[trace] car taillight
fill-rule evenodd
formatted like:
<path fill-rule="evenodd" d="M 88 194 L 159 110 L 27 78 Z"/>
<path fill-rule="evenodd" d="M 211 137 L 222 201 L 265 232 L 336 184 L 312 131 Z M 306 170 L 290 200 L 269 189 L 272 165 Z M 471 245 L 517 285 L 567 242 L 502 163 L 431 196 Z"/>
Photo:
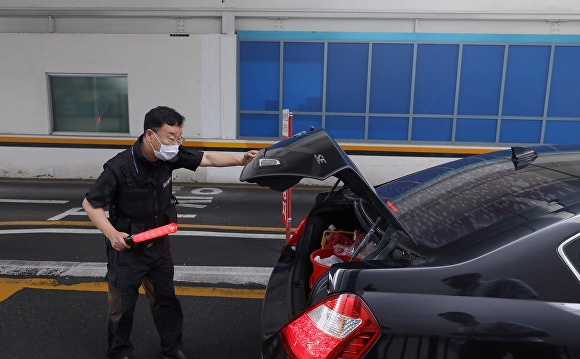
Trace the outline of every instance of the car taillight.
<path fill-rule="evenodd" d="M 370 310 L 360 297 L 354 294 L 341 294 L 328 298 L 318 303 L 304 312 L 280 330 L 281 338 L 288 353 L 298 359 L 310 358 L 343 359 L 361 358 L 370 348 L 378 338 L 380 333 L 379 326 Z"/>

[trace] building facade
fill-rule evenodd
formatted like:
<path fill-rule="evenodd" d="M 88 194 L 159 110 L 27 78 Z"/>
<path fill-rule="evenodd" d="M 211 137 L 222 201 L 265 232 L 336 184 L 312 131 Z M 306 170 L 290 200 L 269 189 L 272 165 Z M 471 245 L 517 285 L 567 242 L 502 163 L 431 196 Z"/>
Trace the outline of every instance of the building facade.
<path fill-rule="evenodd" d="M 95 178 L 103 162 L 142 134 L 143 114 L 156 105 L 172 106 L 187 117 L 185 128 L 186 146 L 237 153 L 249 148 L 261 148 L 281 139 L 282 110 L 287 108 L 294 113 L 294 132 L 322 126 L 348 151 L 371 182 L 375 183 L 456 157 L 510 146 L 580 142 L 580 39 L 580 4 L 574 1 L 460 1 L 352 2 L 340 1 L 294 2 L 238 1 L 106 1 L 77 2 L 73 1 L 5 0 L 0 5 L 0 109 L 3 127 L 0 131 L 0 176 L 10 177 Z M 238 169 L 203 169 L 196 173 L 177 172 L 176 180 L 208 182 L 236 182 Z"/>

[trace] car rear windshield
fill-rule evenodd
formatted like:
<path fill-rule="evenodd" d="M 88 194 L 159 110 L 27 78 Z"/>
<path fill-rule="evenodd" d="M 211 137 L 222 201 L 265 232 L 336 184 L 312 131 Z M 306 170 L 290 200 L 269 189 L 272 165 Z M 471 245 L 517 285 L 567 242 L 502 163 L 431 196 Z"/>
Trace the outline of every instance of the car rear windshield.
<path fill-rule="evenodd" d="M 485 160 L 481 157 L 468 158 L 413 174 L 377 187 L 377 193 L 388 205 L 393 214 L 416 243 L 431 248 L 440 248 L 482 230 L 510 221 L 515 223 L 559 210 L 566 206 L 580 202 L 580 165 L 578 154 L 559 154 L 538 158 L 534 163 L 524 168 L 516 170 L 513 163 L 508 159 Z"/>

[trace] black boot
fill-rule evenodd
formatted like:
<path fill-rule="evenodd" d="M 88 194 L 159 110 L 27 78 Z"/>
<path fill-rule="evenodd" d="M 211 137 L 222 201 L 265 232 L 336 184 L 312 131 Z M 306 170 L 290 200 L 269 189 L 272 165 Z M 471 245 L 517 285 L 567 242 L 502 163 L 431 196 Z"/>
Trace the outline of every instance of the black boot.
<path fill-rule="evenodd" d="M 190 358 L 185 352 L 183 349 L 179 349 L 170 354 L 165 354 L 163 355 L 163 359 L 186 359 Z"/>

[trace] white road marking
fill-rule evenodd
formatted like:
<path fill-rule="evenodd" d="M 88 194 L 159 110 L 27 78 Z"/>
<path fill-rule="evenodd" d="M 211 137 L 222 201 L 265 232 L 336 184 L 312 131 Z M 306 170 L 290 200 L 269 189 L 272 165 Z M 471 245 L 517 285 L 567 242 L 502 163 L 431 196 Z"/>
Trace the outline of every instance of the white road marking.
<path fill-rule="evenodd" d="M 215 195 L 219 194 L 223 192 L 224 191 L 218 188 L 214 188 L 208 187 L 210 188 L 200 188 L 192 190 L 191 191 L 192 194 L 196 195 L 200 195 L 204 196 L 209 195 Z"/>
<path fill-rule="evenodd" d="M 207 207 L 206 205 L 192 204 L 180 202 L 180 203 L 175 206 L 190 208 L 203 208 Z"/>
<path fill-rule="evenodd" d="M 65 204 L 69 202 L 68 200 L 42 200 L 22 199 L 0 199 L 0 203 L 19 203 L 40 204 Z"/>
<path fill-rule="evenodd" d="M 47 219 L 47 220 L 52 221 L 57 221 L 62 219 L 68 216 L 87 216 L 85 211 L 80 207 L 75 207 L 68 210 L 57 215 Z M 178 206 L 196 208 L 205 208 L 207 205 L 189 204 L 191 202 L 186 200 L 183 205 L 178 203 Z M 195 218 L 197 214 L 178 214 L 178 218 Z M 192 203 L 205 203 L 207 202 L 192 201 Z M 106 216 L 108 216 L 108 211 L 104 211 Z"/>
<path fill-rule="evenodd" d="M 82 209 L 81 207 L 76 207 L 52 217 L 47 219 L 47 220 L 52 221 L 57 221 L 62 219 L 67 216 L 86 216 L 86 214 Z M 194 218 L 198 215 L 194 214 L 177 214 L 178 218 Z M 108 217 L 108 211 L 104 211 L 106 216 Z"/>
<path fill-rule="evenodd" d="M 275 234 L 253 233 L 225 232 L 196 231 L 195 231 L 180 230 L 172 235 L 179 236 L 193 236 L 216 237 L 234 238 L 261 239 L 284 239 L 286 238 L 285 234 Z"/>
<path fill-rule="evenodd" d="M 46 261 L 2 260 L 0 260 L 0 275 L 19 276 L 44 276 L 84 278 L 103 278 L 106 273 L 106 263 L 102 262 L 68 262 Z M 175 281 L 189 283 L 230 284 L 243 285 L 256 284 L 265 286 L 268 282 L 272 269 L 268 267 L 234 267 L 220 266 L 216 267 L 202 266 L 175 266 Z"/>
<path fill-rule="evenodd" d="M 212 203 L 213 197 L 188 196 L 176 196 L 178 202 L 177 206 L 181 207 L 201 209 L 206 207 L 208 206 L 204 204 L 208 204 Z"/>
<path fill-rule="evenodd" d="M 285 234 L 250 233 L 228 232 L 215 232 L 207 231 L 185 230 L 180 230 L 170 236 L 210 237 L 233 238 L 262 239 L 285 239 Z M 82 234 L 100 234 L 99 229 L 65 228 L 60 228 L 49 227 L 45 228 L 8 229 L 0 230 L 0 235 L 9 234 L 25 234 L 48 233 Z"/>
<path fill-rule="evenodd" d="M 82 208 L 83 207 L 74 207 L 64 212 L 52 217 L 47 219 L 47 220 L 51 221 L 55 221 L 60 220 L 67 216 L 71 215 L 72 216 L 86 216 L 86 214 Z M 108 211 L 106 211 L 106 215 L 108 216 Z"/>

